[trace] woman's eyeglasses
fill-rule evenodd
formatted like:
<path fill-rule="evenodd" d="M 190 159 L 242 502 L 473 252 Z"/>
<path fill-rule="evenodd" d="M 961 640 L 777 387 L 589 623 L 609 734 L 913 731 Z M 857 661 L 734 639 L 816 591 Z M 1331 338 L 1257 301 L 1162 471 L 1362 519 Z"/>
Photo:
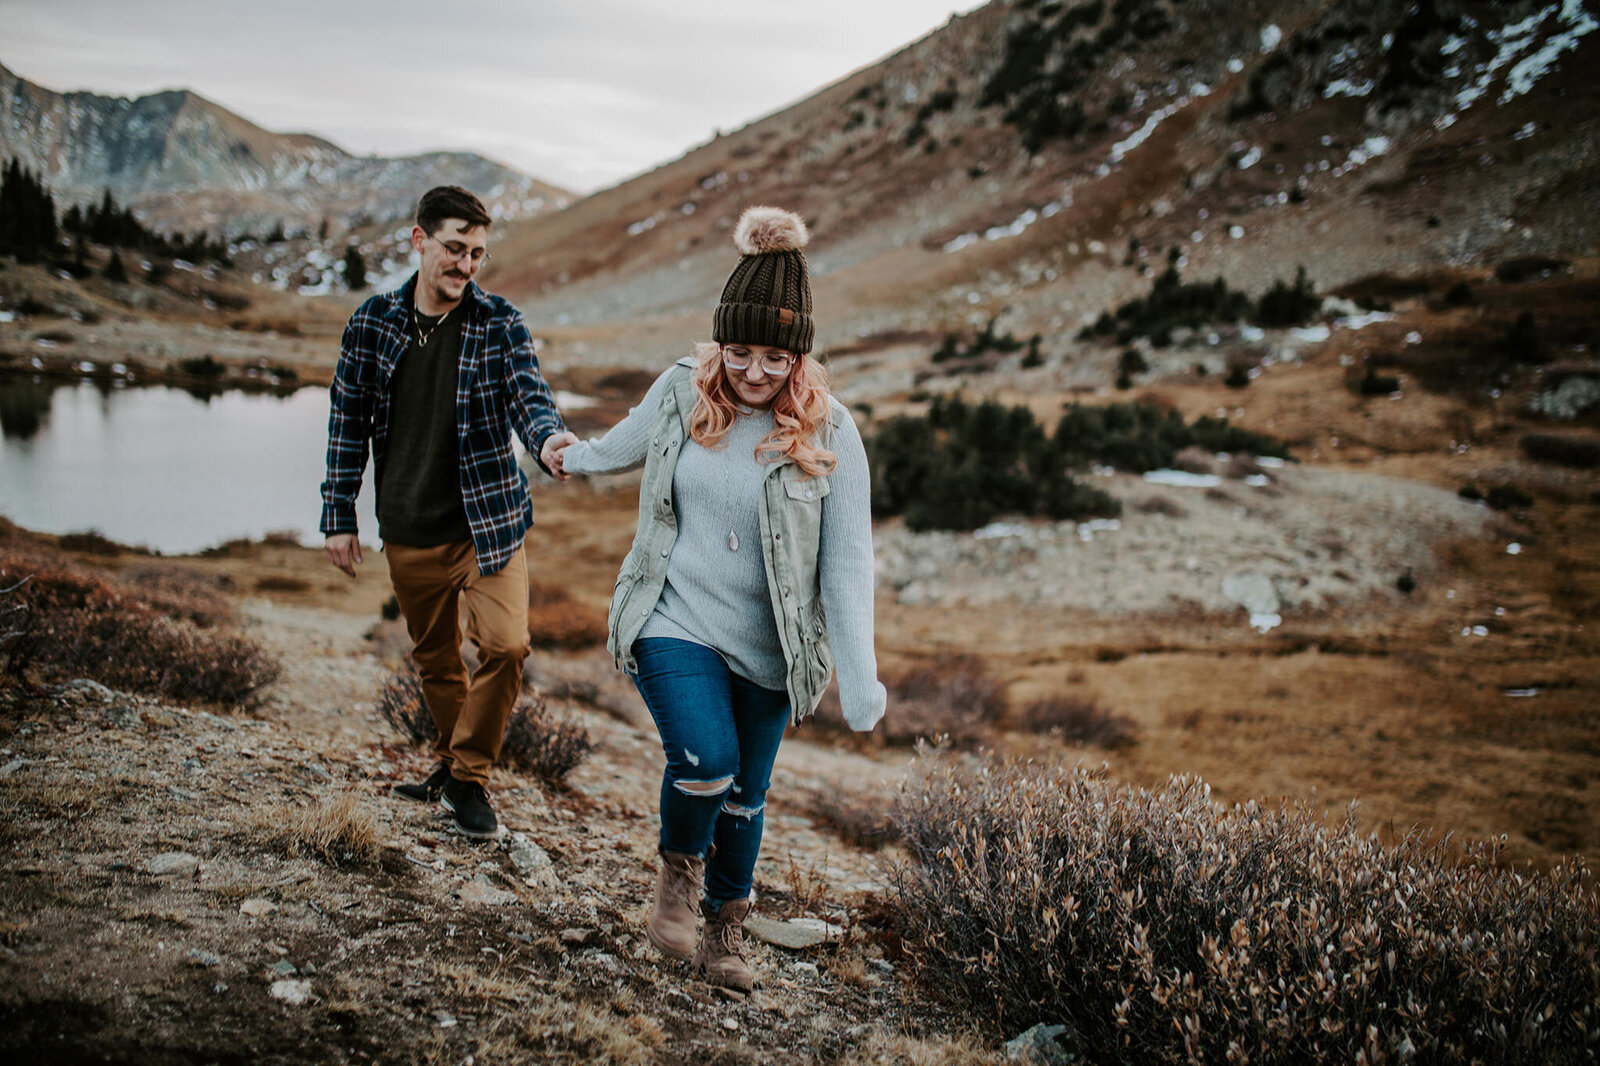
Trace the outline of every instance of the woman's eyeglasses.
<path fill-rule="evenodd" d="M 729 370 L 742 371 L 748 370 L 754 358 L 766 376 L 777 377 L 787 374 L 794 364 L 797 357 L 791 354 L 782 352 L 771 352 L 756 358 L 749 349 L 737 346 L 723 345 L 721 349 L 724 364 Z"/>

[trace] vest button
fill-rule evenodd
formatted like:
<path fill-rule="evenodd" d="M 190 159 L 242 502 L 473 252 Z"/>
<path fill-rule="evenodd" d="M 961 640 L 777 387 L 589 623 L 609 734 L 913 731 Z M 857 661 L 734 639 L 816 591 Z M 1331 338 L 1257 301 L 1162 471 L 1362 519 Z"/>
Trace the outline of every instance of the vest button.
<path fill-rule="evenodd" d="M 809 489 L 804 494 L 806 499 L 812 499 L 814 496 L 814 491 Z"/>
<path fill-rule="evenodd" d="M 663 548 L 660 553 L 663 558 L 668 557 L 670 552 L 670 548 Z"/>
<path fill-rule="evenodd" d="M 774 534 L 774 541 L 782 541 L 782 536 L 781 532 Z"/>

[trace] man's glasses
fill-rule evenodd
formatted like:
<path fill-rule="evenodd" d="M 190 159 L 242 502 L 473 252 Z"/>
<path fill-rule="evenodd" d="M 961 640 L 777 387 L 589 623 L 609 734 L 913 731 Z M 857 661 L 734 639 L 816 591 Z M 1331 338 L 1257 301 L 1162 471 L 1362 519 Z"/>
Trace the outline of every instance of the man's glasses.
<path fill-rule="evenodd" d="M 765 376 L 778 377 L 787 374 L 795 362 L 796 356 L 782 352 L 771 352 L 756 359 Z M 748 370 L 754 357 L 749 349 L 737 346 L 724 345 L 721 350 L 723 362 L 728 369 L 739 371 Z"/>
<path fill-rule="evenodd" d="M 433 240 L 443 248 L 450 262 L 455 263 L 464 258 L 468 258 L 472 267 L 476 269 L 492 258 L 485 248 L 471 248 L 459 242 L 446 242 L 431 234 L 428 234 L 429 239 Z"/>

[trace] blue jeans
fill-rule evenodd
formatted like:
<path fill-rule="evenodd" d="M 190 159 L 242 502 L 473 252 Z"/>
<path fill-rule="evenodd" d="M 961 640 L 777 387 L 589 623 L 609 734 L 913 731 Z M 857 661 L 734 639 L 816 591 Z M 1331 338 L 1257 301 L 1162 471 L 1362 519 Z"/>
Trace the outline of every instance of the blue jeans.
<path fill-rule="evenodd" d="M 706 864 L 707 906 L 715 912 L 724 902 L 749 898 L 763 831 L 766 796 L 777 751 L 789 720 L 788 693 L 764 688 L 733 673 L 716 650 L 672 637 L 636 640 L 633 650 L 639 669 L 634 681 L 659 730 L 666 760 L 660 795 L 661 821 L 660 845 L 664 851 L 705 857 L 715 844 Z"/>

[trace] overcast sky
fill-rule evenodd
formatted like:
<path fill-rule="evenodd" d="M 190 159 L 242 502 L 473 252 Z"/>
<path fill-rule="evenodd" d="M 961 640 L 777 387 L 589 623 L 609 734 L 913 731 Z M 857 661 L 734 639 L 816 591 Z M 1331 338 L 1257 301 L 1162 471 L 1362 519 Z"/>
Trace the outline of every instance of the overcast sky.
<path fill-rule="evenodd" d="M 22 77 L 53 90 L 136 96 L 168 88 L 190 88 L 272 131 L 318 133 L 357 153 L 403 154 L 436 149 L 473 150 L 579 192 L 594 191 L 670 160 L 715 134 L 742 126 L 910 43 L 959 13 L 981 6 L 977 0 L 492 0 L 457 5 L 417 0 L 0 0 L 0 62 Z"/>

